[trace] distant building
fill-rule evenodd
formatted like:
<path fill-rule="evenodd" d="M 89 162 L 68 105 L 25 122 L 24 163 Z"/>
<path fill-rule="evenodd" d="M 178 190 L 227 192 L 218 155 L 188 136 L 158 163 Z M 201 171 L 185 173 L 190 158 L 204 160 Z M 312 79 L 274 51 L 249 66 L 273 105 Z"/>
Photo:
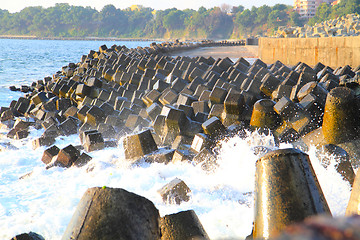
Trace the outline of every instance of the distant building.
<path fill-rule="evenodd" d="M 300 14 L 301 18 L 308 19 L 314 17 L 316 13 L 316 11 L 320 4 L 325 2 L 325 3 L 333 5 L 338 3 L 341 1 L 339 0 L 295 0 L 294 3 L 294 9 Z"/>

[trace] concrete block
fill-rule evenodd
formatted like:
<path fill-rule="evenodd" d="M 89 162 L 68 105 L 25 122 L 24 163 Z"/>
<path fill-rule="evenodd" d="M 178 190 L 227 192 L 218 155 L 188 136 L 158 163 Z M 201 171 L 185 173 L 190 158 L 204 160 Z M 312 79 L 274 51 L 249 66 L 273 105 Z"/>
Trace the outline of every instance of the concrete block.
<path fill-rule="evenodd" d="M 140 117 L 139 115 L 135 114 L 130 114 L 127 119 L 125 123 L 125 126 L 130 129 L 133 130 L 135 130 L 135 128 L 140 127 L 140 129 L 143 128 L 148 127 L 149 123 L 149 122 Z"/>
<path fill-rule="evenodd" d="M 177 92 L 180 92 L 187 86 L 188 82 L 180 78 L 176 78 L 171 84 L 171 88 Z"/>
<path fill-rule="evenodd" d="M 297 95 L 298 100 L 301 101 L 307 94 L 311 93 L 317 97 L 323 103 L 321 104 L 325 104 L 327 93 L 328 95 L 328 91 L 319 85 L 318 84 L 317 82 L 310 82 L 306 84 L 299 90 L 299 91 Z"/>
<path fill-rule="evenodd" d="M 82 134 L 83 136 L 83 141 L 82 145 L 83 145 L 86 152 L 90 152 L 103 149 L 105 146 L 103 137 L 101 133 L 97 131 L 93 131 L 89 130 L 91 131 L 86 131 Z"/>
<path fill-rule="evenodd" d="M 196 101 L 191 104 L 191 105 L 195 114 L 199 112 L 208 113 L 210 112 L 210 107 L 209 109 L 208 102 L 206 101 Z"/>
<path fill-rule="evenodd" d="M 212 91 L 211 92 L 209 97 L 212 104 L 220 104 L 224 103 L 224 101 L 228 93 L 226 89 L 218 87 L 214 87 Z"/>
<path fill-rule="evenodd" d="M 80 154 L 79 150 L 74 147 L 74 146 L 70 144 L 64 148 L 60 149 L 55 161 L 55 165 L 58 165 L 64 167 L 70 167 L 76 160 L 80 155 Z"/>
<path fill-rule="evenodd" d="M 77 134 L 78 130 L 78 126 L 76 120 L 73 120 L 75 119 L 69 117 L 59 125 L 59 129 L 64 133 L 64 135 L 68 136 L 73 134 Z"/>
<path fill-rule="evenodd" d="M 184 111 L 178 109 L 172 108 L 170 108 L 165 118 L 165 122 L 164 135 L 163 133 L 164 139 L 164 144 L 168 144 L 171 145 L 174 140 L 175 140 L 176 136 L 181 135 L 181 133 L 185 132 L 185 129 L 187 125 L 188 120 L 184 112 Z"/>
<path fill-rule="evenodd" d="M 57 98 L 56 105 L 56 109 L 59 111 L 65 111 L 72 106 L 72 103 L 70 99 L 66 98 L 59 98 L 58 100 Z"/>
<path fill-rule="evenodd" d="M 300 111 L 299 106 L 297 105 L 293 102 L 287 97 L 282 97 L 274 106 L 274 108 L 275 112 L 279 114 L 284 120 L 288 120 L 296 115 L 296 113 Z"/>
<path fill-rule="evenodd" d="M 163 136 L 164 132 L 165 124 L 165 120 L 166 116 L 162 115 L 158 115 L 153 122 L 153 124 L 152 125 L 156 134 L 156 135 L 161 136 Z"/>
<path fill-rule="evenodd" d="M 209 101 L 210 99 L 210 97 L 211 91 L 206 90 L 204 91 L 203 91 L 198 100 L 199 101 Z"/>
<path fill-rule="evenodd" d="M 175 203 L 179 205 L 182 202 L 186 202 L 190 200 L 190 196 L 188 195 L 191 191 L 184 181 L 180 179 L 176 178 L 164 186 L 160 189 L 158 191 L 162 198 L 164 203 L 172 204 Z"/>
<path fill-rule="evenodd" d="M 47 97 L 45 92 L 40 92 L 36 94 L 32 97 L 31 98 L 31 102 L 35 104 L 35 105 L 42 104 L 48 101 L 49 99 Z"/>
<path fill-rule="evenodd" d="M 193 153 L 192 155 L 189 151 L 185 150 L 182 150 L 178 149 L 176 150 L 175 150 L 172 160 L 173 163 L 184 162 L 184 161 L 186 162 L 190 162 L 190 161 L 193 157 Z"/>
<path fill-rule="evenodd" d="M 174 149 L 162 149 L 158 151 L 156 151 L 150 154 L 145 157 L 145 162 L 152 163 L 162 163 L 167 164 L 172 160 L 173 156 L 173 155 L 175 151 Z"/>
<path fill-rule="evenodd" d="M 274 77 L 271 73 L 267 73 L 262 80 L 260 87 L 261 92 L 263 92 L 266 96 L 271 97 L 273 92 L 274 92 L 281 83 L 281 82 L 278 78 Z"/>
<path fill-rule="evenodd" d="M 159 80 L 155 82 L 153 86 L 153 89 L 159 91 L 159 92 L 163 92 L 166 88 L 170 87 L 170 84 L 162 80 Z"/>
<path fill-rule="evenodd" d="M 55 138 L 50 136 L 39 136 L 41 137 L 37 138 L 32 141 L 32 145 L 34 150 L 40 147 L 45 146 L 50 146 L 55 143 Z"/>
<path fill-rule="evenodd" d="M 262 99 L 257 101 L 254 105 L 251 118 L 250 123 L 251 126 L 256 128 L 267 129 L 273 130 L 280 126 L 281 120 L 280 116 L 275 112 L 274 107 L 276 103 L 273 101 L 269 99 Z"/>
<path fill-rule="evenodd" d="M 125 152 L 125 157 L 127 160 L 136 159 L 140 158 L 158 149 L 156 144 L 150 131 L 151 130 L 148 130 L 135 134 L 125 137 L 123 141 L 123 145 Z"/>
<path fill-rule="evenodd" d="M 102 80 L 98 79 L 100 78 L 93 77 L 89 77 L 91 78 L 88 78 L 87 82 L 86 82 L 88 86 L 92 87 L 101 88 L 102 88 L 103 83 Z"/>
<path fill-rule="evenodd" d="M 85 118 L 85 122 L 93 126 L 95 126 L 105 121 L 105 117 L 104 110 L 103 111 L 100 107 L 94 106 L 92 106 L 88 111 Z"/>
<path fill-rule="evenodd" d="M 175 102 L 178 100 L 179 94 L 178 94 L 174 91 L 171 89 L 170 88 L 167 92 L 166 89 L 161 96 L 160 95 L 159 102 L 163 105 L 176 103 Z"/>
<path fill-rule="evenodd" d="M 215 142 L 208 137 L 209 136 L 203 133 L 196 133 L 191 144 L 190 150 L 197 154 L 198 153 L 204 148 L 206 148 L 210 149 L 215 146 Z"/>
<path fill-rule="evenodd" d="M 64 111 L 64 112 L 63 116 L 67 117 L 71 116 L 72 117 L 77 117 L 78 108 L 74 106 L 72 106 L 70 107 Z"/>
<path fill-rule="evenodd" d="M 64 239 L 150 239 L 160 239 L 159 214 L 153 203 L 145 198 L 129 192 L 123 189 L 106 187 L 89 188 L 82 198 L 63 236 Z"/>
<path fill-rule="evenodd" d="M 272 92 L 272 100 L 277 101 L 279 101 L 282 97 L 286 97 L 290 99 L 293 88 L 292 86 L 288 85 L 279 85 L 277 89 L 276 90 Z"/>
<path fill-rule="evenodd" d="M 212 105 L 211 109 L 208 115 L 209 115 L 209 118 L 214 117 L 219 117 L 217 118 L 221 119 L 221 117 L 224 111 L 224 105 L 222 104 L 216 104 Z"/>
<path fill-rule="evenodd" d="M 192 138 L 190 137 L 184 136 L 178 135 L 180 136 L 177 136 L 171 146 L 172 150 L 173 149 L 188 150 L 190 147 L 191 141 L 192 143 Z"/>
<path fill-rule="evenodd" d="M 224 100 L 224 109 L 227 114 L 230 114 L 239 115 L 243 112 L 245 105 L 245 103 L 244 96 L 238 92 L 234 90 L 230 90 Z"/>
<path fill-rule="evenodd" d="M 199 68 L 195 67 L 191 72 L 188 77 L 189 80 L 192 81 L 196 78 L 199 77 L 201 77 L 204 73 L 204 71 Z"/>
<path fill-rule="evenodd" d="M 56 145 L 51 146 L 53 147 L 48 148 L 45 150 L 41 159 L 41 161 L 45 164 L 50 164 L 48 163 L 52 162 L 53 157 L 57 156 L 60 150 Z"/>
<path fill-rule="evenodd" d="M 196 164 L 196 165 L 200 165 L 202 170 L 209 172 L 214 171 L 216 168 L 217 167 L 216 158 L 213 152 L 210 150 L 206 148 L 204 148 L 193 158 L 192 162 Z"/>
<path fill-rule="evenodd" d="M 29 131 L 26 129 L 22 129 L 20 130 L 16 129 L 12 129 L 7 135 L 8 138 L 12 138 L 16 140 L 18 140 L 22 139 L 27 138 L 28 134 L 29 136 Z"/>
<path fill-rule="evenodd" d="M 86 105 L 86 104 L 82 106 L 77 112 L 77 117 L 81 122 L 85 122 L 85 118 L 88 110 L 90 109 L 89 105 Z"/>
<path fill-rule="evenodd" d="M 203 130 L 205 134 L 210 135 L 208 136 L 212 139 L 219 139 L 223 137 L 227 132 L 225 127 L 219 119 L 220 118 L 215 117 L 211 117 L 211 118 L 204 122 L 202 125 Z"/>
<path fill-rule="evenodd" d="M 300 138 L 300 134 L 293 129 L 290 123 L 284 121 L 278 128 L 277 127 L 273 133 L 278 142 L 283 142 L 287 143 L 289 142 L 293 142 Z"/>
<path fill-rule="evenodd" d="M 105 115 L 105 116 L 112 115 L 114 111 L 114 106 L 108 103 L 109 102 L 105 102 L 100 105 L 100 109 L 102 109 Z"/>
<path fill-rule="evenodd" d="M 222 59 L 217 63 L 217 66 L 224 70 L 226 70 L 230 67 L 233 66 L 233 62 L 227 57 Z"/>
<path fill-rule="evenodd" d="M 90 161 L 92 160 L 92 157 L 85 153 L 81 153 L 81 155 L 77 158 L 73 164 L 73 166 L 77 167 L 81 167 L 85 165 Z"/>
<path fill-rule="evenodd" d="M 122 121 L 118 115 L 110 115 L 108 116 L 107 116 L 104 123 L 112 126 L 115 128 L 120 128 L 123 126 L 124 122 L 123 119 Z"/>
<path fill-rule="evenodd" d="M 161 95 L 162 94 L 158 91 L 154 89 L 149 92 L 150 93 L 145 94 L 142 98 L 143 101 L 146 105 L 148 107 L 157 101 L 158 101 L 158 100 Z"/>
<path fill-rule="evenodd" d="M 155 121 L 156 117 L 161 113 L 161 107 L 156 103 L 154 103 L 146 109 L 146 111 L 149 117 L 152 121 Z"/>
<path fill-rule="evenodd" d="M 101 133 L 104 138 L 115 138 L 117 134 L 115 129 L 114 126 L 113 126 L 109 124 L 104 123 L 100 123 L 97 127 L 97 130 Z"/>
<path fill-rule="evenodd" d="M 177 105 L 190 105 L 194 102 L 198 100 L 197 99 L 190 95 L 184 93 L 180 93 L 182 94 L 179 94 L 177 101 Z"/>

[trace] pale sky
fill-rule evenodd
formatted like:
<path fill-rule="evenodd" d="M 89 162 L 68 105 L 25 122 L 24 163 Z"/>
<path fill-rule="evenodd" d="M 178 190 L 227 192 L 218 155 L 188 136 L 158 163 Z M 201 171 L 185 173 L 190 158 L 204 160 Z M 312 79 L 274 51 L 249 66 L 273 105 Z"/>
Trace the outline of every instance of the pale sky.
<path fill-rule="evenodd" d="M 146 7 L 150 7 L 157 10 L 161 10 L 175 7 L 182 10 L 183 9 L 190 8 L 196 10 L 202 6 L 209 8 L 216 6 L 219 6 L 224 3 L 233 6 L 243 5 L 246 8 L 250 8 L 253 6 L 259 7 L 265 4 L 271 6 L 272 6 L 278 3 L 290 5 L 293 5 L 294 0 L 277 0 L 273 1 L 263 0 L 30 0 L 0 0 L 0 9 L 6 9 L 12 13 L 17 12 L 28 6 L 39 6 L 48 7 L 53 6 L 57 3 L 69 3 L 70 5 L 83 6 L 90 6 L 100 11 L 105 5 L 112 4 L 117 8 L 124 9 L 133 5 L 142 5 Z"/>

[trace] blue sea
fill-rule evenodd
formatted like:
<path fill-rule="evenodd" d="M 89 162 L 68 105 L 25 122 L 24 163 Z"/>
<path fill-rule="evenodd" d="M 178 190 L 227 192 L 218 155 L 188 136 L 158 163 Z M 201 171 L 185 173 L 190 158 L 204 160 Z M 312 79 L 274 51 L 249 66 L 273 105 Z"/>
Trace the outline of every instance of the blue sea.
<path fill-rule="evenodd" d="M 43 130 L 31 129 L 29 137 L 20 141 L 6 138 L 7 128 L 0 128 L 0 239 L 9 239 L 18 234 L 31 231 L 40 234 L 46 239 L 60 239 L 68 224 L 82 195 L 88 187 L 102 186 L 122 188 L 147 198 L 152 201 L 159 210 L 161 216 L 191 209 L 195 211 L 211 239 L 243 239 L 251 233 L 254 211 L 254 187 L 255 163 L 258 158 L 254 153 L 254 147 L 263 146 L 276 149 L 273 137 L 248 132 L 246 138 L 242 139 L 237 136 L 222 140 L 217 158 L 218 166 L 214 172 L 204 172 L 201 168 L 188 163 L 146 164 L 135 167 L 130 165 L 125 159 L 121 139 L 118 147 L 89 153 L 93 158 L 88 164 L 80 168 L 64 169 L 56 166 L 47 170 L 41 160 L 45 147 L 33 150 L 31 141 L 42 134 Z M 140 46 L 149 46 L 150 42 L 82 41 L 38 40 L 14 40 L 0 39 L 0 106 L 8 106 L 12 100 L 16 100 L 24 94 L 17 92 L 12 92 L 7 88 L 12 85 L 29 85 L 34 81 L 42 79 L 55 73 L 70 62 L 78 63 L 82 55 L 86 54 L 91 50 L 98 50 L 101 45 L 105 44 L 109 47 L 113 45 L 125 45 L 129 48 Z M 319 157 L 315 152 L 315 148 L 310 148 L 308 153 L 325 196 L 334 216 L 343 216 L 350 196 L 350 187 L 334 169 L 335 160 L 326 169 L 321 163 Z M 157 190 L 175 178 L 181 178 L 191 189 L 190 201 L 178 205 L 164 203 Z M 56 145 L 61 148 L 71 144 L 76 145 L 80 143 L 77 135 L 56 138 Z M 18 178 L 32 171 L 30 176 L 23 179 Z M 280 148 L 293 147 L 288 144 L 282 144 Z"/>

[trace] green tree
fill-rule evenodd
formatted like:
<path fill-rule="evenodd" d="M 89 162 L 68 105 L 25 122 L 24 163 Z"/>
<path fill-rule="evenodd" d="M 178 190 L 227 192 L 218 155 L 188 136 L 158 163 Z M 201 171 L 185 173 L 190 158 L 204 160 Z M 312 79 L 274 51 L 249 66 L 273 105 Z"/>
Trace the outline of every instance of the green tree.
<path fill-rule="evenodd" d="M 175 9 L 170 12 L 165 16 L 164 17 L 164 22 L 163 20 L 164 27 L 168 29 L 169 31 L 173 30 L 177 30 L 183 28 L 184 26 L 184 15 L 182 11 Z"/>
<path fill-rule="evenodd" d="M 256 12 L 256 16 L 257 16 L 255 20 L 255 23 L 260 24 L 265 24 L 267 22 L 269 14 L 271 13 L 271 8 L 269 6 L 265 5 L 262 6 L 258 8 L 257 8 Z"/>
<path fill-rule="evenodd" d="M 300 18 L 300 14 L 298 12 L 294 11 L 292 11 L 289 16 L 290 18 L 290 24 L 293 26 L 301 26 L 301 28 L 304 24 L 303 20 Z"/>
<path fill-rule="evenodd" d="M 281 26 L 285 26 L 287 22 L 287 17 L 288 17 L 287 13 L 283 10 L 274 10 L 269 14 L 268 21 L 268 26 L 272 27 L 272 28 L 276 29 Z"/>
<path fill-rule="evenodd" d="M 101 10 L 100 15 L 100 21 L 99 32 L 100 36 L 112 36 L 122 34 L 126 32 L 126 29 L 128 24 L 128 20 L 125 16 L 125 15 L 120 9 L 116 9 L 113 5 L 107 5 Z"/>

